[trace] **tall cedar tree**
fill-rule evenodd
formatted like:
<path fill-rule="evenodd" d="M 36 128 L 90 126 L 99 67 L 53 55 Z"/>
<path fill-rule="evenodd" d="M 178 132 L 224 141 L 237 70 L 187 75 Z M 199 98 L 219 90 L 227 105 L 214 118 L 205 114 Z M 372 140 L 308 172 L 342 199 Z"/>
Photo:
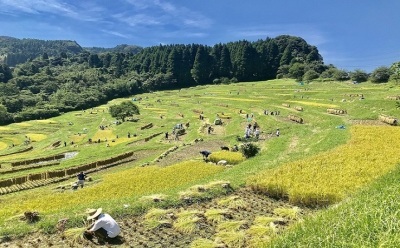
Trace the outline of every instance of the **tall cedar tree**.
<path fill-rule="evenodd" d="M 211 60 L 208 52 L 204 46 L 200 45 L 197 51 L 192 70 L 191 69 L 191 74 L 196 83 L 201 85 L 206 83 L 209 82 L 210 78 L 210 68 L 211 70 L 210 63 Z"/>

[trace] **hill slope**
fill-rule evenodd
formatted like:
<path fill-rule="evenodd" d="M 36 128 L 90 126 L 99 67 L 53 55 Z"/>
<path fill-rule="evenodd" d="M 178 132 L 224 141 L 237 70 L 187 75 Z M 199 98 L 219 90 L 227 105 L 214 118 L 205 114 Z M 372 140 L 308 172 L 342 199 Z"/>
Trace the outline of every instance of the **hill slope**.
<path fill-rule="evenodd" d="M 77 54 L 83 51 L 83 49 L 76 41 L 66 40 L 49 40 L 27 39 L 19 39 L 11 37 L 4 36 L 0 36 L 0 62 L 5 63 L 10 66 L 15 66 L 16 64 L 23 63 L 30 59 L 33 59 L 46 53 L 49 56 L 59 56 L 63 53 L 67 54 Z"/>

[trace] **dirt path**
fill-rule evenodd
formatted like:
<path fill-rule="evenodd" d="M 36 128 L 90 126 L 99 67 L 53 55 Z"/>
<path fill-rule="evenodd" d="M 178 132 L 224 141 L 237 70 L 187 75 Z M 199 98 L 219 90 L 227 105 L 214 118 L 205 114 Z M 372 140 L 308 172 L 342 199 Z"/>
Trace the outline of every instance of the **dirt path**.
<path fill-rule="evenodd" d="M 179 162 L 192 159 L 202 159 L 202 155 L 198 153 L 203 150 L 207 150 L 212 152 L 221 150 L 221 148 L 219 147 L 226 145 L 223 141 L 217 140 L 213 140 L 211 141 L 202 141 L 185 146 L 170 154 L 166 157 L 162 159 L 157 163 L 156 164 L 158 165 L 165 166 L 173 164 Z"/>

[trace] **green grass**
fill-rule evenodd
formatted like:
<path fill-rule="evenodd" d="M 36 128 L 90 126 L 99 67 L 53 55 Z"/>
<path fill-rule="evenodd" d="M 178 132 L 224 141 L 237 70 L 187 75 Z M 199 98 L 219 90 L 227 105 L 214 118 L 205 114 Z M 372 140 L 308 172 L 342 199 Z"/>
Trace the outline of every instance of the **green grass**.
<path fill-rule="evenodd" d="M 1 142 L 0 161 L 0 179 L 71 167 L 107 158 L 130 151 L 148 153 L 132 163 L 94 174 L 94 178 L 98 183 L 73 193 L 66 192 L 74 203 L 78 197 L 84 198 L 84 192 L 90 192 L 108 181 L 112 175 L 123 175 L 146 162 L 151 162 L 160 154 L 174 146 L 191 142 L 197 138 L 202 138 L 206 141 L 217 140 L 231 146 L 237 143 L 236 136 L 243 136 L 245 126 L 249 123 L 239 111 L 254 114 L 253 122 L 257 121 L 266 139 L 258 141 L 261 151 L 257 156 L 248 159 L 230 168 L 179 183 L 172 180 L 156 188 L 149 186 L 128 196 L 120 195 L 91 197 L 71 207 L 50 210 L 40 209 L 45 221 L 31 225 L 5 221 L 7 216 L 18 214 L 21 209 L 10 211 L 10 206 L 17 202 L 22 206 L 35 198 L 51 199 L 50 195 L 57 195 L 52 188 L 56 185 L 0 196 L 0 235 L 18 235 L 41 229 L 52 232 L 58 218 L 70 218 L 70 227 L 79 226 L 83 217 L 80 213 L 87 207 L 103 207 L 109 213 L 118 217 L 141 213 L 154 206 L 172 206 L 180 203 L 179 192 L 188 190 L 192 185 L 206 185 L 210 182 L 218 180 L 229 181 L 233 188 L 244 186 L 249 176 L 253 176 L 266 169 L 279 167 L 283 164 L 306 158 L 334 148 L 347 142 L 350 137 L 349 128 L 352 124 L 351 120 L 374 120 L 381 114 L 399 116 L 395 101 L 387 100 L 386 96 L 399 94 L 399 88 L 390 84 L 375 85 L 370 83 L 364 83 L 355 85 L 344 82 L 314 83 L 299 86 L 294 80 L 270 80 L 272 81 L 223 85 L 200 86 L 178 91 L 164 91 L 137 95 L 144 99 L 137 103 L 141 113 L 139 122 L 125 122 L 117 126 L 107 111 L 109 106 L 132 98 L 118 99 L 93 109 L 72 112 L 50 119 L 53 124 L 43 121 L 32 121 L 0 127 Z M 371 190 L 372 199 L 367 198 L 361 194 L 352 196 L 337 208 L 321 212 L 315 220 L 306 219 L 299 230 L 307 230 L 308 236 L 304 233 L 295 234 L 291 232 L 275 241 L 276 247 L 324 246 L 328 247 L 353 246 L 353 241 L 367 239 L 367 246 L 375 247 L 378 243 L 387 248 L 400 239 L 394 230 L 398 230 L 398 213 L 394 210 L 397 206 L 394 192 L 399 189 L 394 179 L 375 185 Z M 11 174 L 1 174 L 1 170 L 10 168 L 10 162 L 48 156 L 77 150 L 78 155 L 72 159 L 63 161 L 59 166 L 29 170 Z M 144 138 L 159 132 L 171 132 L 174 124 L 191 122 L 186 134 L 179 142 L 171 140 L 165 141 L 162 134 L 145 143 Z M 231 119 L 225 119 L 220 133 L 208 134 L 200 131 L 203 124 L 194 110 L 204 111 L 205 122 L 212 123 L 218 114 L 230 115 Z M 108 139 L 118 135 L 120 140 L 107 148 L 105 142 L 90 145 L 86 142 L 99 131 L 99 125 L 107 125 L 111 131 Z M 31 151 L 12 155 L 6 155 L 27 147 L 23 143 L 28 133 L 45 135 L 44 139 L 30 144 L 35 148 Z M 139 198 L 153 194 L 166 194 L 168 198 L 158 203 L 142 201 Z M 328 105 L 335 105 L 349 113 L 343 116 L 327 115 L 326 110 Z M 230 239 L 229 234 L 220 236 L 233 244 L 242 245 L 243 233 L 239 233 Z M 295 114 L 304 119 L 304 124 L 297 124 L 286 119 L 289 114 Z M 364 215 L 368 215 L 370 206 L 372 211 L 378 211 L 377 215 L 367 216 L 364 224 L 359 226 L 351 224 L 362 220 Z M 295 101 L 291 106 L 302 106 L 305 111 L 299 112 L 281 105 Z M 281 111 L 279 116 L 263 116 L 264 109 Z M 360 93 L 365 94 L 365 100 L 351 98 L 345 95 Z M 267 133 L 273 133 L 278 127 L 282 133 L 280 137 L 269 137 Z M 51 147 L 56 141 L 67 141 L 67 146 Z M 142 125 L 152 122 L 154 127 L 140 131 Z M 378 195 L 379 190 L 385 192 L 391 189 L 393 194 Z M 373 223 L 372 236 L 365 227 Z M 335 128 L 339 125 L 345 125 L 347 129 L 341 130 Z M 346 218 L 354 220 L 346 224 L 334 224 L 345 222 Z M 127 139 L 127 132 L 138 135 Z M 164 173 L 158 173 L 159 180 L 163 179 Z M 322 240 L 311 241 L 309 246 L 307 242 L 318 237 Z M 126 190 L 116 182 L 115 187 Z M 339 209 L 350 216 L 341 215 Z M 359 206 L 353 210 L 351 203 Z M 75 140 L 75 145 L 70 145 L 71 140 Z M 162 120 L 158 112 L 163 112 Z M 319 224 L 312 222 L 320 219 Z M 13 142 L 16 147 L 9 147 Z M 98 114 L 90 114 L 91 110 Z M 133 180 L 132 184 L 139 183 Z"/>

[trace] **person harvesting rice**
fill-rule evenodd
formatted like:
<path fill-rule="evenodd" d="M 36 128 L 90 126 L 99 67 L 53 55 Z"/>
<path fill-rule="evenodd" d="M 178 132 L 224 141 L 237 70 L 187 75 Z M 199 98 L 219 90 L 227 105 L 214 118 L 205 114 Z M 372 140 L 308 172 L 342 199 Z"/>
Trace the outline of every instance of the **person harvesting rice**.
<path fill-rule="evenodd" d="M 101 242 L 110 241 L 117 237 L 121 232 L 120 228 L 118 224 L 110 215 L 106 213 L 102 213 L 102 207 L 97 209 L 87 209 L 86 212 L 89 215 L 86 220 L 96 220 L 89 229 L 84 232 L 84 236 L 86 239 L 91 240 L 95 237 Z"/>

